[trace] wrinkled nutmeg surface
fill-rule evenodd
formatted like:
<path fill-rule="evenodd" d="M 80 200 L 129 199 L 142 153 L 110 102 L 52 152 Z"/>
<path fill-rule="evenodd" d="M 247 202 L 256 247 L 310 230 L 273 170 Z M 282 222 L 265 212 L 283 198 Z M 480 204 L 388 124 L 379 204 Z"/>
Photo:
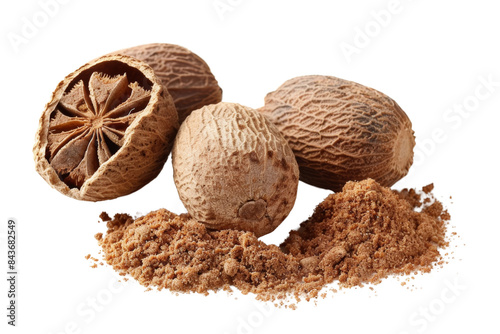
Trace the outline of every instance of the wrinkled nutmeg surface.
<path fill-rule="evenodd" d="M 142 60 L 152 67 L 158 77 L 166 87 L 172 97 L 178 113 L 180 124 L 194 110 L 201 108 L 205 105 L 219 103 L 222 99 L 222 90 L 219 86 L 217 81 L 205 61 L 193 52 L 181 46 L 172 44 L 162 43 L 153 43 L 151 44 L 141 45 L 113 52 L 113 54 L 124 54 Z"/>
<path fill-rule="evenodd" d="M 415 142 L 410 120 L 396 102 L 384 94 L 373 89 L 357 83 L 329 76 L 311 75 L 291 79 L 287 81 L 275 91 L 268 94 L 265 99 L 265 105 L 258 110 L 267 117 L 276 125 L 287 140 L 295 155 L 300 168 L 300 180 L 318 187 L 340 191 L 346 182 L 372 178 L 384 186 L 390 186 L 406 175 L 413 161 L 413 149 Z"/>
<path fill-rule="evenodd" d="M 84 66 L 71 74 L 59 84 L 41 118 L 34 149 L 37 170 L 44 179 L 56 189 L 67 195 L 78 199 L 95 201 L 109 199 L 128 194 L 138 189 L 154 178 L 159 173 L 169 154 L 178 125 L 177 114 L 171 98 L 155 76 L 153 70 L 144 63 L 133 58 L 122 56 L 105 56 Z"/>
<path fill-rule="evenodd" d="M 232 103 L 220 103 L 213 105 L 209 105 L 195 111 L 184 121 L 177 135 L 172 154 L 174 178 L 181 200 L 192 217 L 215 229 L 230 228 L 254 232 L 258 236 L 270 233 L 284 220 L 291 210 L 295 201 L 298 183 L 298 167 L 293 154 L 286 141 L 276 128 L 263 116 L 253 109 Z"/>

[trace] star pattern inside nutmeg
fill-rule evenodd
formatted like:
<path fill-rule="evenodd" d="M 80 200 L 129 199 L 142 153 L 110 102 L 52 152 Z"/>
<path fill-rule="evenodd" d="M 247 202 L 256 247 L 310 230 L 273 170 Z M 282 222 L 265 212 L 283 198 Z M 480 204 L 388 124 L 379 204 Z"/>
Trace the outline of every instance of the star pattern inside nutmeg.
<path fill-rule="evenodd" d="M 126 130 L 140 112 L 146 108 L 152 93 L 140 86 L 137 82 L 129 83 L 126 74 L 111 77 L 103 73 L 93 72 L 87 83 L 80 79 L 73 87 L 63 95 L 57 107 L 51 115 L 46 156 L 49 162 L 61 179 L 70 187 L 80 188 L 97 170 L 104 163 L 123 145 Z"/>

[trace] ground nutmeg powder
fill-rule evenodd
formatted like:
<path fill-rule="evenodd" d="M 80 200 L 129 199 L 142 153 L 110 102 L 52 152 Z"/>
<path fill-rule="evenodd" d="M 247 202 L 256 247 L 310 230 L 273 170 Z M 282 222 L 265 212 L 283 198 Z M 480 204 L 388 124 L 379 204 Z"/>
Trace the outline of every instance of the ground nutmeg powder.
<path fill-rule="evenodd" d="M 335 281 L 344 287 L 358 286 L 364 283 L 376 283 L 391 274 L 410 274 L 417 271 L 428 272 L 441 258 L 439 249 L 447 246 L 446 227 L 450 217 L 440 202 L 431 197 L 432 184 L 423 188 L 424 196 L 412 189 L 396 191 L 381 186 L 373 180 L 369 179 L 359 182 L 348 182 L 341 192 L 332 194 L 319 204 L 310 218 L 301 224 L 299 229 L 291 232 L 280 246 L 264 244 L 253 233 L 233 230 L 215 231 L 192 219 L 186 214 L 176 215 L 162 208 L 136 219 L 126 214 L 116 214 L 113 219 L 104 213 L 100 216 L 107 224 L 107 234 L 96 234 L 105 261 L 123 276 L 130 275 L 144 286 L 181 292 L 196 292 L 206 294 L 210 291 L 238 289 L 243 293 L 255 293 L 258 299 L 274 301 L 292 296 L 299 300 L 317 297 L 326 285 Z"/>

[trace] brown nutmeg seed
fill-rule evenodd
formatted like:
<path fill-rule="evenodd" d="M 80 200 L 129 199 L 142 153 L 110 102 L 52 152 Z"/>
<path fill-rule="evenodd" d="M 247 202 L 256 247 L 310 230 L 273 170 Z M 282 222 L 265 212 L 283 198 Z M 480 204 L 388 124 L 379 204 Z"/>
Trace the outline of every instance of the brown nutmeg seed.
<path fill-rule="evenodd" d="M 275 124 L 287 140 L 295 155 L 300 168 L 300 179 L 304 182 L 318 187 L 340 191 L 346 182 L 372 178 L 384 186 L 390 186 L 407 174 L 413 160 L 413 150 L 415 140 L 410 120 L 396 102 L 384 94 L 373 89 L 357 83 L 329 76 L 311 75 L 291 79 L 287 81 L 275 91 L 268 94 L 265 99 L 265 105 L 258 110 Z"/>
<path fill-rule="evenodd" d="M 191 51 L 181 46 L 172 44 L 162 43 L 153 43 L 151 44 L 141 45 L 113 52 L 112 54 L 122 54 L 134 57 L 143 61 L 150 65 L 166 87 L 172 97 L 179 116 L 179 123 L 182 123 L 187 116 L 194 110 L 201 108 L 205 105 L 219 103 L 222 99 L 222 91 L 217 82 L 209 67 L 203 59 Z"/>
<path fill-rule="evenodd" d="M 210 228 L 219 229 L 230 228 L 251 231 L 260 236 L 271 232 L 285 219 L 291 210 L 295 201 L 299 176 L 298 167 L 291 149 L 276 127 L 254 109 L 233 103 L 218 103 L 193 111 L 182 124 L 177 135 L 172 153 L 172 160 L 174 172 L 174 180 L 181 199 L 190 215 L 195 219 L 206 224 Z"/>
<path fill-rule="evenodd" d="M 66 77 L 56 88 L 40 119 L 33 150 L 37 171 L 51 186 L 67 196 L 81 200 L 96 201 L 110 199 L 125 195 L 137 190 L 156 177 L 161 170 L 170 152 L 176 132 L 179 126 L 177 115 L 172 99 L 152 70 L 146 63 L 128 56 L 115 55 L 102 57 L 83 66 Z"/>

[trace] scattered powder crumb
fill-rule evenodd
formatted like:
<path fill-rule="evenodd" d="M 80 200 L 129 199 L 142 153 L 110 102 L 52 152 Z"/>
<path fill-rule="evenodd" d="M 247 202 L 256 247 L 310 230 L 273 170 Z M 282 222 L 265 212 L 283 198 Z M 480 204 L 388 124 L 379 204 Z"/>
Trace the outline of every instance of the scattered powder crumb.
<path fill-rule="evenodd" d="M 99 261 L 99 260 L 91 256 L 91 254 L 87 254 L 85 257 L 86 260 L 90 260 L 95 262 L 90 265 L 91 268 L 97 268 L 98 266 L 97 262 Z M 103 262 L 99 262 L 99 265 L 103 266 L 104 264 Z"/>
<path fill-rule="evenodd" d="M 434 185 L 433 184 L 429 184 L 429 185 L 423 187 L 422 190 L 425 194 L 429 194 L 434 188 Z"/>
<path fill-rule="evenodd" d="M 116 214 L 113 219 L 103 213 L 100 218 L 107 223 L 107 234 L 97 233 L 95 237 L 102 249 L 104 260 L 122 276 L 129 275 L 148 288 L 169 289 L 175 292 L 194 292 L 206 294 L 210 291 L 238 289 L 244 294 L 253 293 L 261 300 L 272 301 L 277 305 L 296 309 L 296 304 L 284 304 L 288 297 L 294 297 L 296 302 L 327 295 L 321 291 L 328 283 L 338 282 L 340 287 L 361 287 L 366 283 L 377 283 L 391 274 L 408 275 L 419 272 L 429 272 L 441 258 L 439 249 L 448 246 L 445 235 L 449 215 L 438 200 L 424 201 L 414 189 L 395 191 L 381 186 L 370 178 L 360 182 L 348 182 L 342 192 L 332 194 L 319 204 L 310 218 L 301 224 L 299 229 L 291 232 L 280 246 L 264 244 L 253 233 L 233 230 L 214 231 L 195 221 L 186 214 L 176 215 L 164 209 L 157 210 L 136 219 L 126 214 Z M 433 190 L 433 184 L 423 188 L 423 192 L 428 195 Z"/>
<path fill-rule="evenodd" d="M 106 222 L 112 220 L 110 216 L 105 212 L 102 212 L 99 216 L 100 219 L 104 222 Z"/>

